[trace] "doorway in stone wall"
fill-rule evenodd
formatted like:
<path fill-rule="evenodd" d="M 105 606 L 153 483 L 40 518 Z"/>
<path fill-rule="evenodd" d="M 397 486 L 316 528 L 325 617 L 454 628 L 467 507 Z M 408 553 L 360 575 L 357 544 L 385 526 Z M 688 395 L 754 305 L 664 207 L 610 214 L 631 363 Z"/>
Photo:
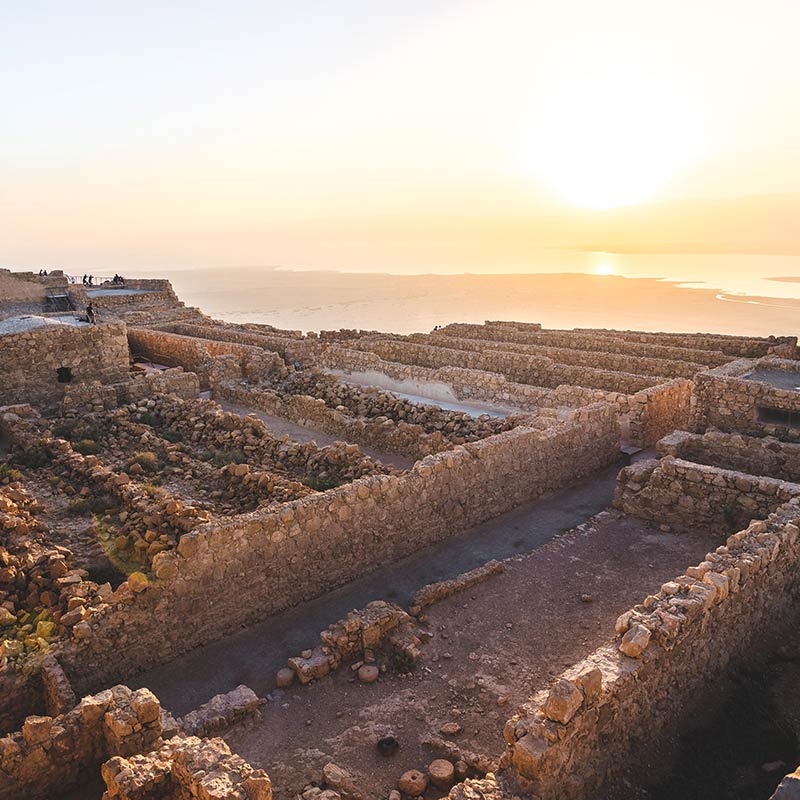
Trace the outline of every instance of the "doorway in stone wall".
<path fill-rule="evenodd" d="M 57 379 L 59 383 L 71 383 L 73 378 L 71 368 L 67 367 L 59 367 L 57 370 Z"/>

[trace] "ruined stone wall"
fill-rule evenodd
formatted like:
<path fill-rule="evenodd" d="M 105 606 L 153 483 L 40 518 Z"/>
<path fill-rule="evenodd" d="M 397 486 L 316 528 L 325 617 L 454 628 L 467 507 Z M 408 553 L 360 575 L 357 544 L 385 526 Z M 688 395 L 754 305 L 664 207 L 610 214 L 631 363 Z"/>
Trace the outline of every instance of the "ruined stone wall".
<path fill-rule="evenodd" d="M 278 353 L 281 358 L 291 363 L 298 361 L 304 366 L 314 362 L 314 343 L 309 341 L 290 336 L 241 330 L 231 325 L 215 323 L 203 324 L 176 322 L 158 326 L 160 330 L 177 334 L 211 340 L 232 342 L 261 348 Z"/>
<path fill-rule="evenodd" d="M 784 443 L 770 437 L 759 438 L 713 431 L 703 434 L 694 434 L 684 431 L 677 431 L 659 441 L 657 448 L 659 457 L 668 456 L 724 469 L 743 472 L 753 475 L 765 476 L 800 484 L 800 444 Z"/>
<path fill-rule="evenodd" d="M 768 368 L 800 373 L 798 362 L 778 359 L 765 359 L 757 361 L 741 360 L 733 362 L 726 366 L 698 374 L 696 378 L 693 402 L 692 429 L 700 432 L 711 426 L 727 432 L 739 432 L 751 435 L 771 435 L 786 441 L 800 441 L 800 426 L 796 427 L 763 421 L 759 417 L 759 407 L 783 410 L 800 414 L 800 392 L 781 389 L 758 381 L 744 380 L 742 376 L 761 366 Z"/>
<path fill-rule="evenodd" d="M 623 394 L 565 384 L 554 389 L 513 382 L 500 373 L 452 366 L 432 368 L 384 360 L 375 353 L 335 345 L 325 348 L 320 354 L 317 362 L 320 367 L 339 370 L 347 374 L 366 374 L 373 373 L 398 381 L 397 391 L 402 391 L 402 382 L 428 386 L 443 385 L 450 389 L 455 400 L 477 400 L 527 410 L 560 406 L 577 407 L 597 402 L 606 402 L 627 405 L 627 398 Z"/>
<path fill-rule="evenodd" d="M 26 332 L 0 336 L 0 362 L 3 366 L 3 377 L 0 383 L 0 404 L 27 402 L 39 404 L 52 402 L 61 398 L 68 384 L 98 381 L 104 384 L 117 382 L 127 379 L 129 372 L 129 355 L 125 325 L 120 322 L 87 326 L 59 325 L 39 328 Z M 67 368 L 70 372 L 69 383 L 59 382 L 58 368 Z"/>
<path fill-rule="evenodd" d="M 157 363 L 183 367 L 208 379 L 211 368 L 211 360 L 221 356 L 232 356 L 238 362 L 243 374 L 251 378 L 258 378 L 285 371 L 285 365 L 280 356 L 257 347 L 235 343 L 202 339 L 143 328 L 128 328 L 128 339 L 132 353 Z"/>
<path fill-rule="evenodd" d="M 528 331 L 508 326 L 486 326 L 474 324 L 454 323 L 431 335 L 454 336 L 484 340 L 549 346 L 600 352 L 625 354 L 637 357 L 653 358 L 718 366 L 730 361 L 731 357 L 720 351 L 703 349 L 698 343 L 688 339 L 685 347 L 671 343 L 660 343 L 660 338 L 654 343 L 631 341 L 615 334 L 590 330 L 556 330 Z"/>
<path fill-rule="evenodd" d="M 196 373 L 184 371 L 181 366 L 167 370 L 134 375 L 131 380 L 118 384 L 103 385 L 96 382 L 81 384 L 69 384 L 65 388 L 61 412 L 63 416 L 74 416 L 85 413 L 107 410 L 159 394 L 170 394 L 186 399 L 196 398 L 199 394 L 199 379 Z"/>
<path fill-rule="evenodd" d="M 520 428 L 423 459 L 405 474 L 368 476 L 353 483 L 271 509 L 205 525 L 181 538 L 177 551 L 159 553 L 152 561 L 157 580 L 136 590 L 125 583 L 115 593 L 108 607 L 91 617 L 92 635 L 74 641 L 61 655 L 63 665 L 81 692 L 152 664 L 161 663 L 197 645 L 330 590 L 376 568 L 583 477 L 618 458 L 616 420 L 612 407 L 600 405 L 576 411 L 573 419 L 543 431 Z M 181 636 L 171 635 L 178 624 Z"/>
<path fill-rule="evenodd" d="M 36 276 L 32 275 L 27 279 L 21 275 L 11 273 L 7 270 L 0 268 L 0 298 L 5 302 L 44 302 L 45 290 L 44 282 Z"/>
<path fill-rule="evenodd" d="M 321 353 L 317 361 L 320 366 L 341 371 L 346 379 L 348 373 L 368 377 L 374 374 L 376 380 L 383 375 L 397 383 L 389 389 L 412 392 L 415 384 L 425 385 L 430 391 L 438 385 L 451 392 L 455 400 L 477 400 L 505 407 L 542 410 L 563 407 L 578 407 L 600 401 L 615 404 L 620 420 L 623 438 L 639 447 L 651 446 L 667 433 L 686 426 L 690 423 L 693 383 L 684 379 L 677 379 L 641 390 L 632 395 L 564 384 L 552 389 L 512 382 L 503 375 L 493 372 L 455 367 L 430 368 L 384 360 L 374 353 L 331 345 Z"/>
<path fill-rule="evenodd" d="M 711 676 L 721 675 L 732 658 L 746 657 L 755 640 L 762 637 L 797 604 L 800 586 L 797 576 L 800 563 L 799 527 L 800 509 L 796 498 L 765 521 L 754 522 L 705 557 L 705 561 L 674 580 L 617 620 L 617 639 L 564 672 L 550 687 L 531 697 L 506 724 L 504 734 L 507 745 L 498 777 L 507 794 L 535 795 L 543 800 L 590 800 L 617 778 L 652 767 L 652 759 L 646 751 L 650 743 L 674 732 L 680 721 L 692 717 Z"/>
<path fill-rule="evenodd" d="M 268 413 L 358 444 L 405 456 L 414 460 L 452 448 L 453 444 L 440 433 L 427 434 L 421 426 L 388 419 L 377 421 L 362 417 L 355 417 L 327 407 L 323 399 L 300 395 L 284 397 L 274 392 L 225 382 L 215 388 L 215 398 L 251 408 L 259 409 Z"/>
<path fill-rule="evenodd" d="M 690 462 L 668 456 L 659 461 L 653 460 L 639 462 L 623 469 L 619 474 L 614 505 L 627 513 L 653 522 L 700 530 L 713 534 L 728 531 L 753 519 L 763 519 L 793 497 L 800 495 L 800 485 L 772 478 L 761 477 Z"/>
<path fill-rule="evenodd" d="M 667 332 L 651 333 L 639 331 L 606 329 L 577 328 L 576 331 L 599 336 L 611 335 L 626 341 L 653 344 L 669 343 L 676 346 L 718 351 L 735 358 L 750 358 L 771 355 L 776 355 L 790 358 L 794 358 L 797 341 L 797 336 L 780 336 L 758 337 L 697 333 L 677 333 Z"/>
<path fill-rule="evenodd" d="M 685 379 L 677 379 L 640 391 L 628 398 L 625 420 L 627 424 L 626 437 L 630 443 L 643 448 L 651 446 L 667 433 L 688 426 L 691 417 L 692 394 L 694 386 L 693 382 Z"/>
<path fill-rule="evenodd" d="M 161 709 L 157 698 L 147 689 L 131 690 L 124 686 L 116 686 L 95 696 L 83 698 L 75 708 L 60 716 L 29 716 L 20 730 L 0 739 L 0 800 L 27 800 L 48 799 L 87 779 L 89 770 L 99 769 L 101 763 L 112 756 L 127 756 L 148 751 L 161 740 Z"/>
<path fill-rule="evenodd" d="M 488 350 L 528 354 L 534 357 L 541 356 L 569 365 L 618 372 L 632 373 L 648 377 L 675 378 L 679 377 L 690 378 L 707 367 L 701 363 L 653 358 L 623 354 L 558 347 L 540 344 L 526 344 L 510 342 L 498 342 L 443 335 L 437 332 L 436 334 L 411 334 L 407 340 L 419 344 L 428 344 L 456 349 L 485 351 Z"/>
<path fill-rule="evenodd" d="M 383 359 L 434 368 L 450 366 L 462 367 L 500 373 L 515 382 L 554 388 L 562 384 L 570 384 L 630 394 L 661 382 L 658 378 L 562 364 L 545 357 L 498 351 L 486 352 L 469 351 L 415 344 L 403 341 L 383 339 L 379 340 L 364 339 L 352 344 L 358 349 L 364 349 L 376 353 Z"/>
<path fill-rule="evenodd" d="M 192 736 L 175 736 L 150 753 L 134 755 L 128 758 L 116 756 L 103 765 L 102 775 L 107 787 L 103 800 L 192 800 L 272 800 L 272 789 L 269 777 L 263 770 L 257 770 L 237 754 L 233 754 L 221 738 L 203 739 Z"/>

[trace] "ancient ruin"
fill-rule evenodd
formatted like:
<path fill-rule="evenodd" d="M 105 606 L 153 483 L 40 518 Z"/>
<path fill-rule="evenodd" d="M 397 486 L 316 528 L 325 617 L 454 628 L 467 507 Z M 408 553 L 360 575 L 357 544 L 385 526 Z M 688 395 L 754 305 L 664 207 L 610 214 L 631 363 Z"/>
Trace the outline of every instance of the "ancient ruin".
<path fill-rule="evenodd" d="M 800 685 L 800 647 L 785 635 L 797 623 L 800 550 L 800 357 L 795 336 L 758 337 L 584 329 L 552 330 L 521 322 L 457 323 L 414 335 L 344 329 L 309 333 L 217 321 L 179 301 L 167 280 L 131 280 L 87 288 L 54 271 L 48 276 L 0 271 L 0 722 L 0 798 L 407 800 L 411 798 L 577 800 L 680 797 L 690 781 L 725 781 L 729 797 L 794 798 L 800 778 L 800 707 L 795 700 L 757 730 L 760 748 L 738 740 L 741 768 L 704 776 L 691 770 L 697 712 L 761 702 Z M 90 301 L 99 319 L 82 319 Z"/>

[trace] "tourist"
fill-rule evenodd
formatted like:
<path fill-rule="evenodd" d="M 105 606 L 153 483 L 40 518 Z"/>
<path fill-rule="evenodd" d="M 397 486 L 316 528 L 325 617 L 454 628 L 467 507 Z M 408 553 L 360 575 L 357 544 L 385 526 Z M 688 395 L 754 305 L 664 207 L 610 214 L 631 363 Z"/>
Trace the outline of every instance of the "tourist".
<path fill-rule="evenodd" d="M 95 310 L 91 301 L 86 308 L 86 316 L 87 322 L 92 324 L 96 324 L 97 318 Z"/>
<path fill-rule="evenodd" d="M 91 286 L 93 285 L 93 276 L 91 275 L 89 275 L 88 280 L 88 285 Z"/>
<path fill-rule="evenodd" d="M 84 274 L 82 280 L 83 285 L 87 285 L 87 276 L 88 275 Z"/>

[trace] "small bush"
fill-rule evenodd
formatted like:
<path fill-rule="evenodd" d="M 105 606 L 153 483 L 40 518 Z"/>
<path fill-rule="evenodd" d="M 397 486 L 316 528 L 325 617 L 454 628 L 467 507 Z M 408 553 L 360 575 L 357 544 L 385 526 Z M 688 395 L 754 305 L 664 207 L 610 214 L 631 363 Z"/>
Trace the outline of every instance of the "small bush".
<path fill-rule="evenodd" d="M 73 444 L 73 449 L 79 453 L 86 455 L 96 455 L 101 451 L 101 447 L 99 443 L 92 439 L 83 439 Z"/>
<path fill-rule="evenodd" d="M 154 415 L 148 412 L 143 412 L 138 415 L 138 421 L 143 424 L 153 427 L 158 426 L 158 418 Z"/>
<path fill-rule="evenodd" d="M 182 436 L 179 432 L 172 430 L 165 430 L 160 433 L 162 438 L 172 443 L 177 443 L 182 441 Z"/>
<path fill-rule="evenodd" d="M 143 451 L 134 454 L 127 464 L 127 469 L 130 469 L 132 465 L 138 463 L 142 468 L 145 473 L 153 473 L 159 470 L 160 462 L 158 455 L 151 451 Z"/>
<path fill-rule="evenodd" d="M 78 497 L 70 501 L 67 507 L 67 512 L 72 515 L 79 516 L 88 513 L 90 510 L 90 504 L 88 500 L 84 498 Z"/>
<path fill-rule="evenodd" d="M 302 482 L 307 486 L 317 491 L 323 492 L 329 489 L 336 488 L 342 483 L 332 478 L 320 478 L 312 476 L 307 476 Z"/>
<path fill-rule="evenodd" d="M 247 463 L 247 457 L 241 450 L 235 449 L 224 451 L 218 450 L 213 453 L 212 459 L 214 464 L 220 468 L 232 463 Z"/>
<path fill-rule="evenodd" d="M 8 483 L 21 480 L 23 476 L 20 471 L 6 464 L 2 464 L 0 467 L 0 482 L 4 483 Z"/>
<path fill-rule="evenodd" d="M 18 452 L 12 457 L 11 462 L 13 464 L 24 466 L 33 469 L 37 469 L 42 467 L 51 462 L 51 456 L 42 446 L 35 446 L 33 447 L 24 449 Z"/>
<path fill-rule="evenodd" d="M 104 437 L 104 432 L 102 426 L 95 422 L 88 422 L 82 419 L 71 419 L 69 420 L 62 420 L 53 426 L 53 434 L 58 437 L 66 439 L 72 442 L 89 441 L 102 441 Z"/>

